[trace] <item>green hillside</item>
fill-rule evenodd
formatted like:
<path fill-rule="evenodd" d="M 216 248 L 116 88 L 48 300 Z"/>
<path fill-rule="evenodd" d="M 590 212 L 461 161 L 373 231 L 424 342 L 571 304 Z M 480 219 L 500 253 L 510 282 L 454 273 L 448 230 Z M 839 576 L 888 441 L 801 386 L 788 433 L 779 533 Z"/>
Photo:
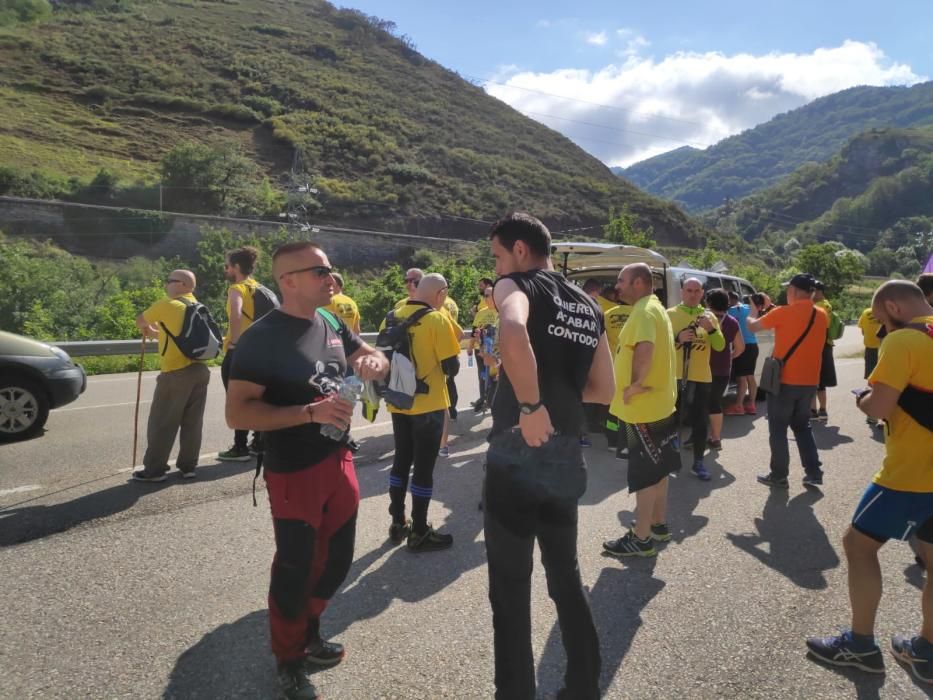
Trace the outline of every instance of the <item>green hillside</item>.
<path fill-rule="evenodd" d="M 51 16 L 36 24 L 12 24 L 0 30 L 0 193 L 94 199 L 143 208 L 155 205 L 167 155 L 185 141 L 219 154 L 214 163 L 235 164 L 236 190 L 255 189 L 246 196 L 199 197 L 198 192 L 214 187 L 192 177 L 178 185 L 179 158 L 170 169 L 174 185 L 163 190 L 165 209 L 259 215 L 280 211 L 297 150 L 302 181 L 318 192 L 300 197 L 313 217 L 410 230 L 415 219 L 441 221 L 479 237 L 487 225 L 461 219 L 490 220 L 515 207 L 533 211 L 557 229 L 605 223 L 610 207 L 628 206 L 662 243 L 691 244 L 703 236 L 701 227 L 675 207 L 639 191 L 560 134 L 529 119 L 417 52 L 409 37 L 395 35 L 394 24 L 317 0 L 148 0 L 89 3 L 59 2 Z M 234 177 L 225 170 L 214 180 Z"/>
<path fill-rule="evenodd" d="M 691 212 L 718 206 L 727 198 L 738 198 L 768 187 L 806 163 L 825 161 L 839 151 L 849 139 L 872 128 L 933 125 L 933 81 L 909 87 L 856 87 L 818 99 L 800 108 L 778 116 L 765 123 L 722 141 L 705 150 L 682 148 L 633 165 L 618 174 L 651 193 L 677 201 Z"/>
<path fill-rule="evenodd" d="M 923 262 L 933 249 L 933 127 L 908 129 L 873 129 L 855 137 L 837 154 L 825 163 L 805 165 L 776 185 L 713 211 L 706 218 L 708 223 L 722 232 L 735 233 L 747 240 L 760 240 L 765 244 L 781 246 L 793 238 L 800 243 L 835 241 L 868 255 L 880 275 L 899 269 L 912 269 L 911 256 Z M 903 260 L 893 263 L 899 252 Z M 913 248 L 912 254 L 900 249 Z"/>

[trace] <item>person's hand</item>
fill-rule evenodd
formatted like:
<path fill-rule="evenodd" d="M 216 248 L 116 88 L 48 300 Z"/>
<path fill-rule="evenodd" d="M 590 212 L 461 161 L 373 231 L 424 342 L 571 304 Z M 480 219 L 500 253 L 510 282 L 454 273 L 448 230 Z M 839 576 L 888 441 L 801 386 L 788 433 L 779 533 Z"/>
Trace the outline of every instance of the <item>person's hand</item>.
<path fill-rule="evenodd" d="M 529 415 L 521 413 L 519 419 L 519 425 L 523 439 L 531 447 L 538 447 L 546 443 L 554 431 L 547 408 L 542 406 Z"/>
<path fill-rule="evenodd" d="M 339 394 L 333 393 L 322 399 L 309 405 L 311 417 L 311 422 L 323 425 L 329 424 L 342 431 L 348 429 L 352 418 L 354 404 L 339 398 Z"/>
<path fill-rule="evenodd" d="M 144 338 L 148 338 L 157 339 L 159 336 L 159 328 L 153 325 L 149 325 L 142 328 L 142 334 Z"/>
<path fill-rule="evenodd" d="M 689 343 L 696 339 L 696 331 L 692 328 L 684 328 L 677 336 L 677 342 L 681 344 Z"/>
<path fill-rule="evenodd" d="M 714 326 L 712 322 L 709 317 L 705 313 L 698 318 L 698 325 L 709 333 L 713 330 Z"/>
<path fill-rule="evenodd" d="M 645 387 L 638 384 L 633 384 L 623 389 L 623 404 L 628 405 L 633 397 L 651 391 L 651 387 Z"/>
<path fill-rule="evenodd" d="M 353 364 L 354 373 L 364 381 L 371 381 L 384 378 L 388 372 L 389 366 L 388 361 L 380 352 L 379 354 L 365 355 L 357 359 Z"/>

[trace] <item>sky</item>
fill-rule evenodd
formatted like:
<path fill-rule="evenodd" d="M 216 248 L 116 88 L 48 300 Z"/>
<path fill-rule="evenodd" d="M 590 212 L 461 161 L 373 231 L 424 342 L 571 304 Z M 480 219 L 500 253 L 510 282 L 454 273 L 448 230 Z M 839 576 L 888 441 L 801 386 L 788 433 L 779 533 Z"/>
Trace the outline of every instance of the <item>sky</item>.
<path fill-rule="evenodd" d="M 701 149 L 824 95 L 858 85 L 910 85 L 933 78 L 933 0 L 756 0 L 674 0 L 557 1 L 352 0 L 345 5 L 396 23 L 398 34 L 408 35 L 421 53 L 484 88 L 490 94 L 565 135 L 610 166 L 625 166 L 684 145 Z"/>

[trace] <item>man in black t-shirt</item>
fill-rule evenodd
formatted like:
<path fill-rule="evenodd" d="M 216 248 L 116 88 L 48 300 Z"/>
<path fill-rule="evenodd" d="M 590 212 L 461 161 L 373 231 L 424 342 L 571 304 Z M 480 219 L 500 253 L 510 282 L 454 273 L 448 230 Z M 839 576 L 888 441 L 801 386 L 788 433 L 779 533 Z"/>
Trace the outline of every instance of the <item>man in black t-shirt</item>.
<path fill-rule="evenodd" d="M 496 699 L 531 700 L 535 697 L 534 661 L 531 644 L 530 595 L 534 542 L 538 539 L 550 594 L 557 606 L 567 661 L 564 696 L 584 700 L 599 697 L 600 654 L 598 637 L 579 573 L 576 548 L 578 499 L 586 489 L 586 471 L 579 438 L 584 422 L 583 402 L 609 404 L 614 392 L 612 361 L 599 305 L 553 270 L 550 258 L 550 233 L 540 221 L 526 214 L 514 213 L 494 224 L 490 236 L 498 277 L 493 296 L 500 315 L 499 345 L 502 367 L 495 399 L 484 495 L 485 534 L 494 629 Z"/>
<path fill-rule="evenodd" d="M 359 491 L 347 434 L 354 405 L 339 398 L 338 391 L 349 364 L 363 381 L 385 377 L 389 366 L 383 355 L 367 345 L 332 314 L 318 309 L 329 304 L 334 293 L 333 271 L 323 250 L 308 241 L 283 244 L 273 255 L 273 271 L 282 294 L 282 307 L 267 314 L 241 335 L 231 369 L 226 406 L 227 424 L 234 429 L 262 431 L 265 475 L 276 541 L 268 601 L 272 649 L 278 663 L 278 678 L 283 696 L 291 700 L 312 700 L 318 696 L 307 677 L 307 666 L 333 666 L 345 655 L 342 645 L 326 641 L 320 635 L 320 615 L 343 581 L 352 563 Z M 321 432 L 324 425 L 343 432 L 338 441 Z"/>

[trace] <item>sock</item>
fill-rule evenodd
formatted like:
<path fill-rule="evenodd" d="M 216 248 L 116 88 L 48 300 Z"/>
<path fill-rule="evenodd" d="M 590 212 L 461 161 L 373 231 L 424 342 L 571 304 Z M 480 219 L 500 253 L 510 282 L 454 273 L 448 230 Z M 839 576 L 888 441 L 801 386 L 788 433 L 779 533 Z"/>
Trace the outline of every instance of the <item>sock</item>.
<path fill-rule="evenodd" d="M 853 642 L 856 647 L 867 649 L 875 646 L 875 639 L 874 635 L 865 635 L 852 632 L 850 634 Z"/>
<path fill-rule="evenodd" d="M 427 514 L 432 492 L 432 487 L 422 487 L 413 483 L 411 484 L 412 500 L 412 531 L 419 535 L 423 534 L 428 531 L 427 518 Z"/>
<path fill-rule="evenodd" d="M 393 524 L 404 524 L 405 520 L 405 500 L 406 484 L 401 478 L 390 475 L 389 480 L 389 489 L 390 501 L 389 512 L 392 517 Z"/>

